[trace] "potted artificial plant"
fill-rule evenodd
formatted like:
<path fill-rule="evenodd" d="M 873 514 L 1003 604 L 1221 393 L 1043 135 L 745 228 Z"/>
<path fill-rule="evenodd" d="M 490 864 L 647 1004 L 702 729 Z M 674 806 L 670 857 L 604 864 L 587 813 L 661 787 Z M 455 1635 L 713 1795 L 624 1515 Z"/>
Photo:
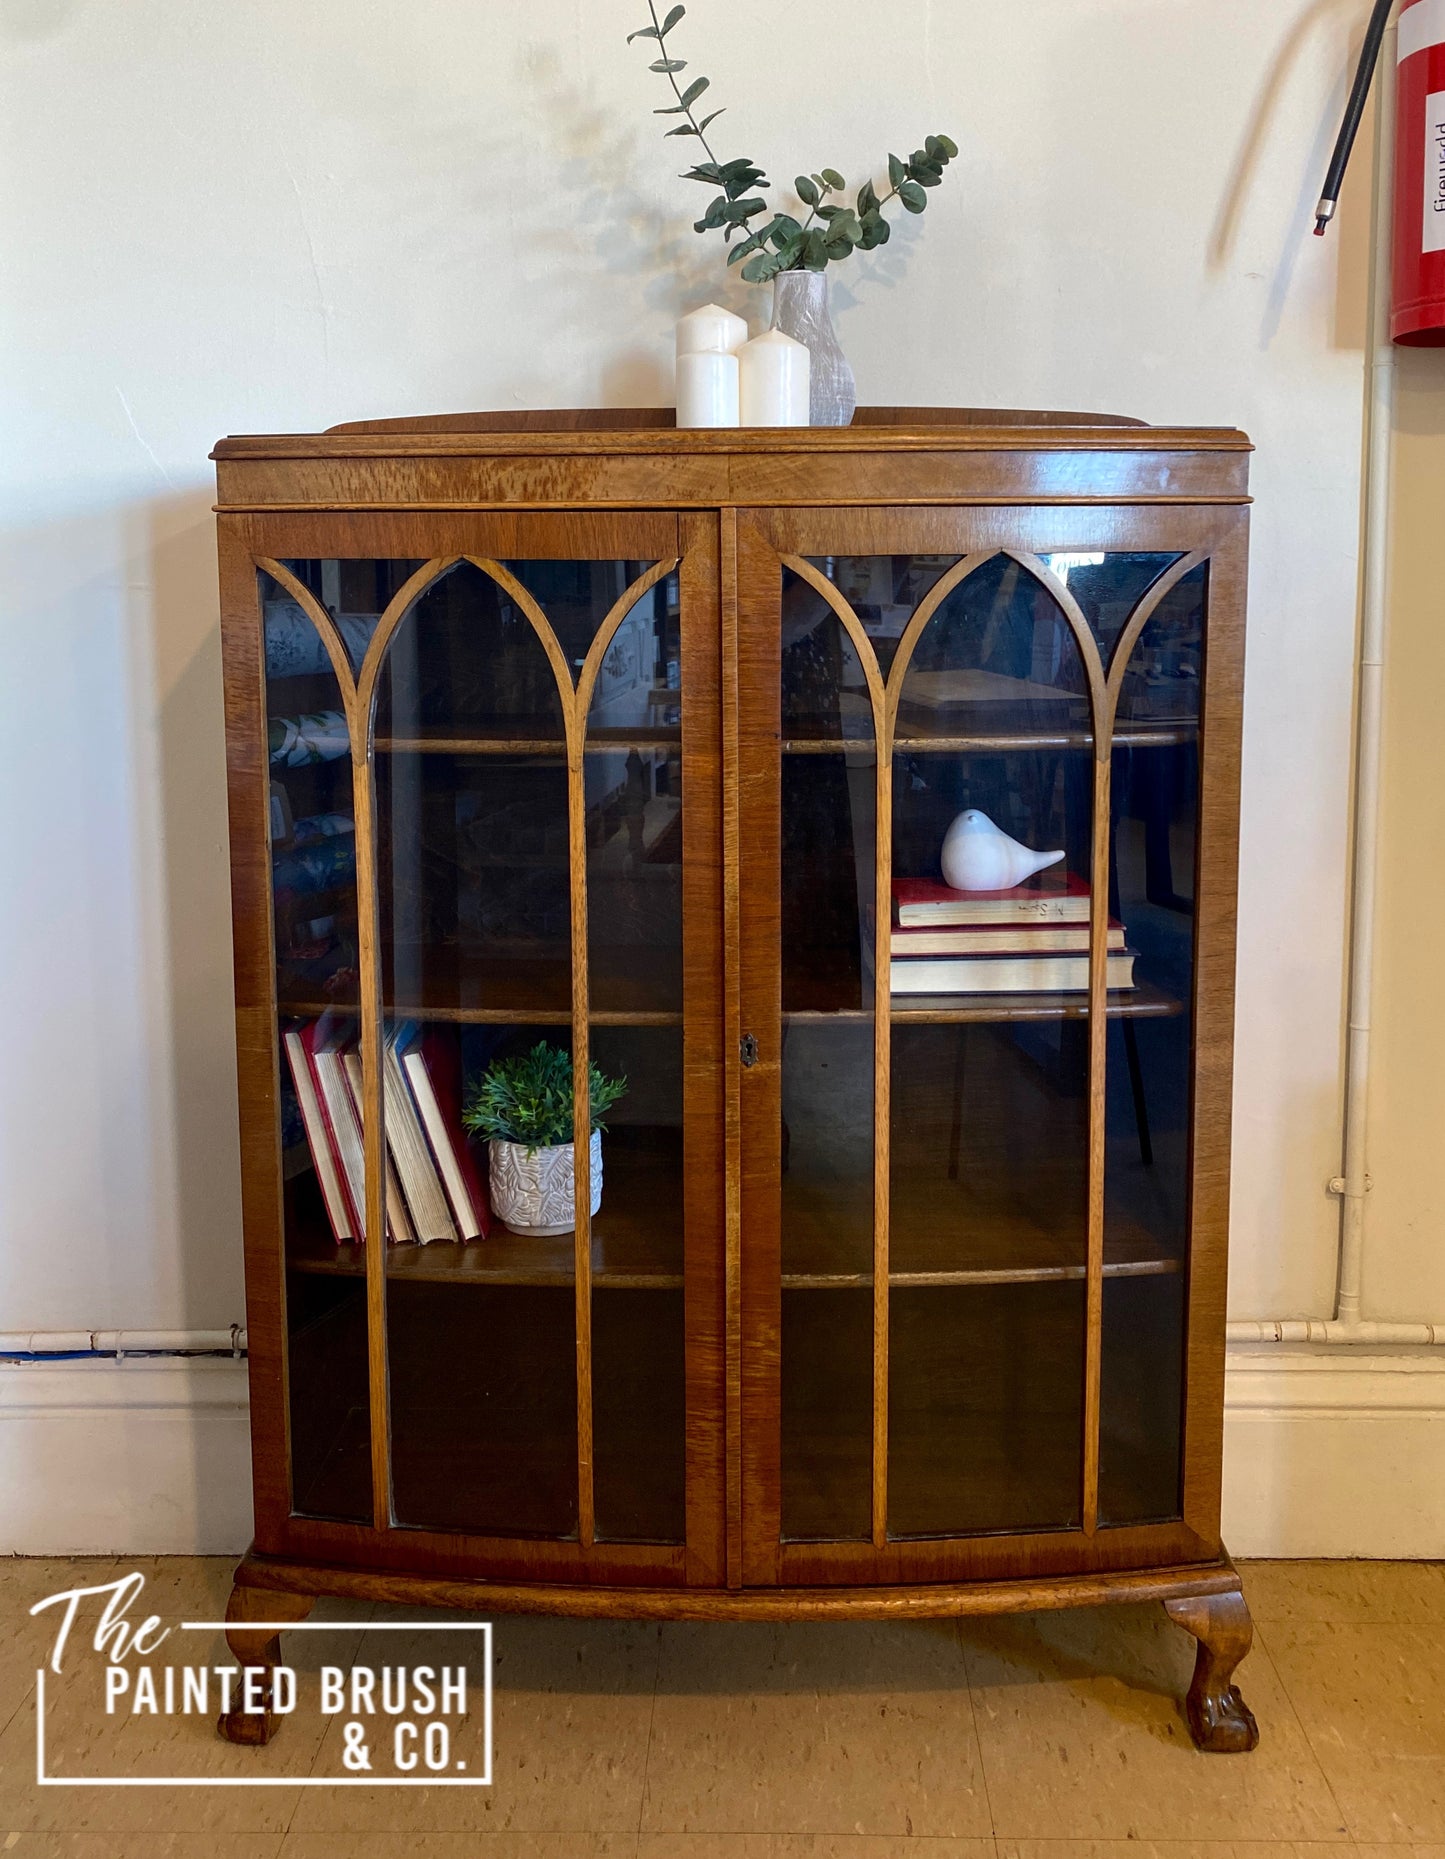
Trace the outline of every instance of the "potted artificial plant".
<path fill-rule="evenodd" d="M 462 1119 L 469 1134 L 485 1138 L 489 1146 L 489 1179 L 492 1210 L 504 1224 L 516 1232 L 541 1236 L 567 1234 L 575 1229 L 574 1102 L 572 1057 L 567 1051 L 540 1042 L 529 1052 L 500 1060 L 489 1068 L 466 1102 Z M 591 1213 L 595 1216 L 601 1205 L 603 1118 L 627 1090 L 626 1078 L 608 1079 L 595 1064 L 589 1067 Z"/>

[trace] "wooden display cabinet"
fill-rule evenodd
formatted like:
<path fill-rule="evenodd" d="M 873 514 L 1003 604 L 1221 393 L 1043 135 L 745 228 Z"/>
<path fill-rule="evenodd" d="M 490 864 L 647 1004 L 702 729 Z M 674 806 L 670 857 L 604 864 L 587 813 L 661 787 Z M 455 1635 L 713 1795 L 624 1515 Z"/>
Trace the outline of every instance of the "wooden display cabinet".
<path fill-rule="evenodd" d="M 1238 776 L 1249 444 L 1238 431 L 1160 429 L 1100 416 L 865 410 L 849 430 L 676 432 L 667 413 L 453 416 L 221 442 L 218 458 L 256 1530 L 229 1607 L 237 1657 L 275 1660 L 275 1627 L 323 1594 L 553 1613 L 720 1619 L 916 1617 L 1158 1598 L 1200 1644 L 1187 1719 L 1202 1748 L 1247 1750 L 1257 1733 L 1231 1677 L 1251 1627 L 1219 1530 Z M 412 1022 L 470 1088 L 494 1056 L 547 1041 L 630 1081 L 605 1135 L 601 1211 L 589 1217 L 586 1108 L 576 1116 L 576 1235 L 388 1245 L 382 1055 L 395 1023 Z M 1029 846 L 1059 848 L 1088 891 L 1084 989 L 1050 994 L 900 994 L 890 987 L 892 878 L 934 876 L 948 820 L 975 805 Z M 359 1040 L 366 1243 L 333 1239 L 284 1054 L 288 1030 Z M 1113 917 L 1136 952 L 1133 988 L 1110 991 L 1105 940 Z M 270 1720 L 234 1716 L 226 1734 L 264 1741 Z"/>

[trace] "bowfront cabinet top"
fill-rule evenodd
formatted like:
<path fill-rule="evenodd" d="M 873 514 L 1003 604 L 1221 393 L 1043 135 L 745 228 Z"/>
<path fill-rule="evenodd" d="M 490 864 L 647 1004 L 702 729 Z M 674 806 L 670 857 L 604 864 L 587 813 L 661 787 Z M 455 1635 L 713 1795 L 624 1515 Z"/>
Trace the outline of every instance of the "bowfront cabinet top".
<path fill-rule="evenodd" d="M 282 1593 L 397 1593 L 484 1605 L 663 1614 L 938 1612 L 1157 1594 L 1202 1641 L 1190 1723 L 1214 1747 L 1246 1747 L 1253 1729 L 1227 1680 L 1249 1634 L 1218 1533 L 1238 762 L 1249 444 L 1237 431 L 1159 429 L 1101 416 L 871 409 L 844 431 L 677 432 L 668 413 L 462 415 L 221 442 L 218 460 L 257 1537 L 232 1603 L 238 1623 Z M 551 1060 L 563 1082 L 543 1149 L 469 1139 L 463 1114 L 490 1081 Z M 942 886 L 941 847 L 958 821 L 1050 863 L 1021 887 L 978 895 Z M 589 1099 L 596 1072 L 626 1086 L 596 1132 Z"/>

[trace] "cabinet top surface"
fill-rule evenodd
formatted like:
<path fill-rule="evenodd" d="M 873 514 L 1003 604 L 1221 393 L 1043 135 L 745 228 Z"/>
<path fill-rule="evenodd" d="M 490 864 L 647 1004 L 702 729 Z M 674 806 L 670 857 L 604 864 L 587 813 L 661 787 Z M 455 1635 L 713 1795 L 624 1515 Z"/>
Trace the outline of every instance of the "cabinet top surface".
<path fill-rule="evenodd" d="M 679 456 L 928 452 L 933 453 L 1073 451 L 1178 452 L 1247 452 L 1253 448 L 1239 429 L 1153 426 L 1116 415 L 972 408 L 861 408 L 850 428 L 678 430 L 672 408 L 453 414 L 346 424 L 321 433 L 230 436 L 217 442 L 214 459 L 505 456 L 511 454 L 566 456 L 630 455 Z"/>

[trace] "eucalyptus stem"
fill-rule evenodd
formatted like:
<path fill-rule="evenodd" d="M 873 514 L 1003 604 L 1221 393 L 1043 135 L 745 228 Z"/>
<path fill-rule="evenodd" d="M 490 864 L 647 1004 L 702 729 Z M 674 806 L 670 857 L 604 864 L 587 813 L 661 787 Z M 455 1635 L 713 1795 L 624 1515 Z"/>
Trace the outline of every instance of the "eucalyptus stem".
<path fill-rule="evenodd" d="M 675 0 L 661 16 L 657 0 L 647 0 L 650 24 L 627 36 L 655 42 L 660 55 L 650 68 L 666 76 L 676 103 L 654 114 L 685 118 L 666 135 L 696 137 L 704 154 L 683 177 L 720 190 L 694 228 L 699 234 L 721 229 L 730 248 L 728 264 L 742 262 L 741 276 L 749 282 L 764 282 L 789 269 L 820 271 L 859 250 L 869 251 L 889 240 L 892 228 L 882 209 L 896 198 L 911 214 L 925 211 L 928 190 L 941 184 L 947 164 L 958 155 L 957 146 L 947 136 L 931 136 L 906 160 L 889 155 L 890 190 L 880 198 L 871 180 L 863 184 L 853 207 L 833 201 L 847 191 L 840 172 L 827 167 L 814 175 L 800 175 L 795 183 L 798 195 L 809 211 L 802 223 L 787 212 L 776 212 L 755 228 L 753 222 L 768 213 L 768 201 L 750 190 L 769 185 L 766 175 L 747 156 L 720 163 L 707 136 L 707 128 L 723 111 L 715 109 L 699 119 L 694 106 L 711 82 L 704 75 L 682 87 L 677 78 L 687 61 L 669 56 L 666 40 L 687 10 Z M 734 246 L 733 239 L 739 231 L 745 236 Z"/>
<path fill-rule="evenodd" d="M 686 103 L 673 70 L 666 73 L 679 104 L 684 111 L 710 162 L 719 165 L 704 132 L 699 126 L 691 105 Z M 649 12 L 653 25 L 657 32 L 657 41 L 666 58 L 662 30 L 654 0 L 648 0 Z"/>

